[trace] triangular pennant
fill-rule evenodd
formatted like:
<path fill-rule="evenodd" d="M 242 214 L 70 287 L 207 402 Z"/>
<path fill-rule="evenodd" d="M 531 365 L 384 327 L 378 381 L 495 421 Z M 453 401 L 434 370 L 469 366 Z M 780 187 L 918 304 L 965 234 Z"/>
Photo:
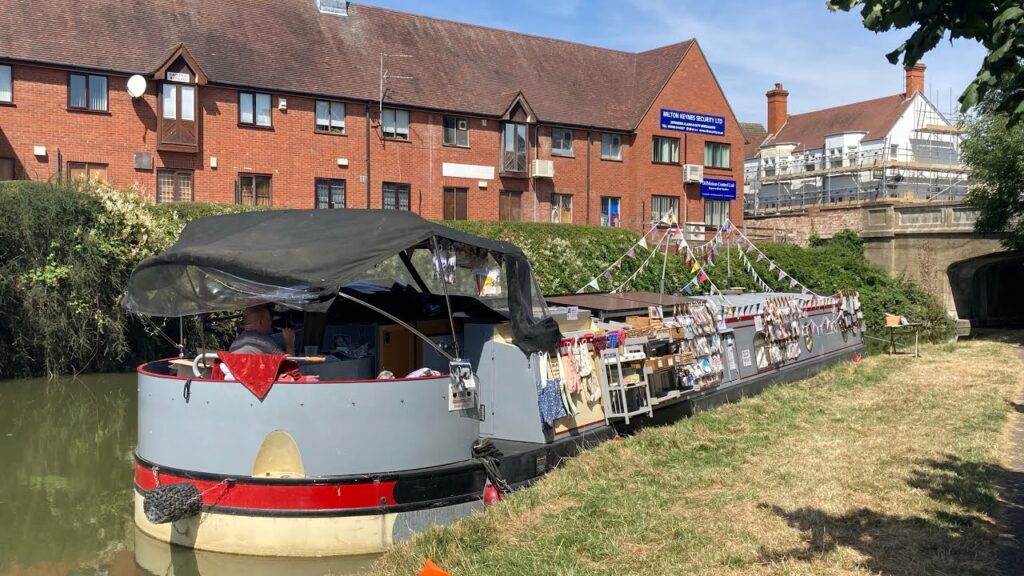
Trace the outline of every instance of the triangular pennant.
<path fill-rule="evenodd" d="M 780 281 L 784 279 L 787 276 L 785 272 L 781 270 L 779 271 L 778 280 Z"/>
<path fill-rule="evenodd" d="M 616 260 L 613 264 L 613 267 L 617 269 L 621 268 L 621 259 L 618 259 L 620 260 Z"/>
<path fill-rule="evenodd" d="M 770 262 L 769 268 L 769 272 L 775 271 L 776 265 L 774 262 Z"/>
<path fill-rule="evenodd" d="M 682 289 L 688 294 L 692 294 L 691 286 L 688 284 Z"/>
<path fill-rule="evenodd" d="M 753 243 L 748 242 L 746 249 L 746 252 L 749 253 L 755 249 L 753 248 L 755 248 Z"/>
<path fill-rule="evenodd" d="M 796 280 L 791 278 L 789 284 L 790 288 L 792 288 L 796 287 L 797 283 L 797 281 Z"/>
<path fill-rule="evenodd" d="M 699 282 L 703 283 L 704 282 L 708 280 L 708 277 L 706 273 L 702 270 L 699 275 L 698 278 Z"/>
<path fill-rule="evenodd" d="M 595 290 L 600 290 L 600 289 L 597 278 L 594 278 L 587 284 Z"/>
<path fill-rule="evenodd" d="M 648 250 L 648 245 L 646 241 L 646 237 L 642 238 L 641 238 L 637 244 L 643 248 Z"/>
<path fill-rule="evenodd" d="M 626 256 L 632 259 L 635 259 L 635 252 L 633 248 L 630 248 L 628 252 L 627 251 Z"/>
<path fill-rule="evenodd" d="M 693 260 L 690 270 L 690 274 L 694 274 L 699 270 L 699 266 L 697 262 Z"/>
<path fill-rule="evenodd" d="M 611 271 L 610 270 L 606 270 L 603 274 L 604 277 L 610 280 L 612 277 Z"/>
<path fill-rule="evenodd" d="M 765 259 L 765 258 L 764 254 L 759 253 L 757 258 L 756 261 L 759 262 L 760 262 Z"/>
<path fill-rule="evenodd" d="M 711 267 L 714 267 L 714 262 L 713 258 L 709 255 L 707 259 L 707 265 Z"/>
<path fill-rule="evenodd" d="M 715 247 L 714 245 L 712 250 L 714 255 L 718 257 L 719 253 L 717 245 Z"/>
<path fill-rule="evenodd" d="M 805 287 L 804 286 L 801 290 L 801 294 L 805 294 L 803 295 L 809 294 L 809 289 Z M 812 298 L 812 305 L 814 304 Z"/>
<path fill-rule="evenodd" d="M 576 294 L 583 294 L 585 291 L 585 287 L 576 291 Z"/>

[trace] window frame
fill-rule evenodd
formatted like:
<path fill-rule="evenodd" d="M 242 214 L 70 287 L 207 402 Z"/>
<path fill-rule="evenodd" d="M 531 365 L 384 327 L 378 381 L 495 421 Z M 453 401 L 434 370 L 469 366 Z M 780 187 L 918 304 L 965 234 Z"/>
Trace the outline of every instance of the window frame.
<path fill-rule="evenodd" d="M 709 141 L 705 141 L 704 162 L 703 160 L 704 167 L 718 169 L 731 169 L 732 158 L 731 151 L 731 144 L 726 142 Z M 717 156 L 715 153 L 716 148 L 720 150 L 724 148 L 726 161 L 724 165 L 714 163 Z M 709 156 L 710 151 L 711 164 L 708 162 Z"/>
<path fill-rule="evenodd" d="M 502 125 L 500 140 L 500 161 L 501 173 L 518 175 L 523 174 L 529 174 L 530 168 L 529 156 L 530 142 L 530 134 L 529 125 L 525 122 L 505 121 Z M 513 148 L 510 152 L 506 148 L 508 134 L 512 130 Z M 510 168 L 505 158 L 510 154 L 516 165 Z M 519 135 L 519 128 L 522 128 L 522 150 L 519 149 L 520 140 Z M 519 170 L 518 160 L 522 156 L 524 166 Z"/>
<path fill-rule="evenodd" d="M 442 219 L 456 221 L 463 220 L 468 220 L 468 199 L 469 187 L 445 186 L 442 193 Z M 448 198 L 450 194 L 452 196 L 451 209 L 451 214 L 449 214 L 449 205 Z M 463 216 L 460 217 L 460 198 L 462 201 L 461 211 Z"/>
<path fill-rule="evenodd" d="M 412 211 L 411 196 L 411 186 L 409 183 L 387 182 L 382 182 L 382 209 L 386 209 L 402 211 Z M 390 208 L 387 205 L 386 199 L 390 191 L 394 194 L 394 207 Z M 404 192 L 407 207 L 403 209 L 401 201 L 403 192 Z M 388 186 L 394 187 L 389 191 Z"/>
<path fill-rule="evenodd" d="M 411 139 L 411 119 L 409 110 L 397 108 L 382 108 L 380 115 L 380 123 L 382 138 L 386 140 L 390 140 L 404 142 L 409 142 Z M 384 117 L 387 112 L 392 114 L 394 121 L 394 129 L 389 137 Z M 404 138 L 399 136 L 398 123 L 399 113 L 405 114 L 405 133 Z"/>
<path fill-rule="evenodd" d="M 237 124 L 242 127 L 261 129 L 273 129 L 273 95 L 269 93 L 265 92 L 248 91 L 240 90 L 238 92 L 237 105 L 238 109 L 237 120 Z M 257 102 L 258 96 L 266 96 L 269 102 L 268 109 L 268 124 L 263 124 L 258 123 Z M 251 108 L 252 118 L 251 122 L 242 121 L 242 97 L 247 94 L 252 97 L 252 104 Z"/>
<path fill-rule="evenodd" d="M 442 118 L 442 145 L 461 148 L 470 148 L 470 123 L 468 117 L 451 115 L 444 115 Z M 458 138 L 460 131 L 465 133 L 465 144 L 458 143 Z M 463 131 L 458 130 L 458 122 L 461 120 L 466 122 L 466 129 Z M 455 138 L 453 142 L 448 140 L 448 133 L 450 129 Z M 453 128 L 448 128 L 449 119 L 455 123 Z"/>
<path fill-rule="evenodd" d="M 105 75 L 83 73 L 73 72 L 69 72 L 67 82 L 67 110 L 75 112 L 80 112 L 104 114 L 109 114 L 109 77 Z M 97 109 L 91 108 L 92 95 L 91 82 L 91 78 L 102 78 L 104 82 L 104 109 Z M 72 105 L 72 78 L 81 76 L 84 80 L 84 98 L 85 106 L 76 106 Z M 12 91 L 12 101 L 13 99 L 13 89 Z"/>
<path fill-rule="evenodd" d="M 658 195 L 656 194 L 651 196 L 651 212 L 652 222 L 659 222 L 665 216 L 665 212 L 663 211 L 659 214 L 655 212 L 655 200 L 668 200 L 670 211 L 674 205 L 674 209 L 673 214 L 677 222 L 679 221 L 680 201 L 680 196 L 662 195 Z"/>
<path fill-rule="evenodd" d="M 156 183 L 157 181 L 155 200 L 156 203 L 170 202 L 195 202 L 194 170 L 188 169 L 180 169 L 163 167 L 156 170 Z M 162 201 L 160 191 L 160 175 L 168 173 L 174 175 L 174 184 L 173 199 L 168 201 Z M 190 199 L 184 201 L 181 196 L 180 176 L 187 174 L 191 183 Z"/>
<path fill-rule="evenodd" d="M 347 135 L 347 111 L 345 102 L 336 100 L 316 99 L 314 103 L 314 132 L 319 134 L 340 135 Z M 321 128 L 321 124 L 319 124 L 319 107 L 321 103 L 327 104 L 327 129 Z M 333 110 L 335 105 L 341 106 L 341 117 L 342 117 L 340 130 L 335 129 L 333 125 Z"/>
<path fill-rule="evenodd" d="M 498 221 L 518 222 L 523 221 L 522 208 L 522 198 L 523 192 L 520 190 L 499 190 L 498 215 Z M 518 211 L 518 218 L 512 218 L 513 208 L 513 199 L 515 199 L 515 207 Z"/>
<path fill-rule="evenodd" d="M 674 165 L 680 165 L 680 138 L 658 135 L 652 135 L 652 153 L 651 160 L 653 164 Z M 664 140 L 674 144 L 674 147 L 670 147 L 670 156 L 675 159 L 670 160 L 658 160 L 658 152 L 662 147 L 658 145 L 660 140 Z"/>
<path fill-rule="evenodd" d="M 601 196 L 600 199 L 599 225 L 609 227 L 621 227 L 622 196 Z M 611 201 L 616 200 L 616 211 L 617 219 L 613 224 L 611 217 L 612 215 L 611 208 Z M 608 203 L 607 223 L 601 222 L 605 217 L 605 205 L 606 199 Z"/>
<path fill-rule="evenodd" d="M 705 226 L 720 228 L 729 217 L 730 205 L 730 200 L 704 199 L 705 219 Z M 716 207 L 720 208 L 724 206 L 724 211 L 717 214 L 712 213 Z M 712 222 L 713 219 L 708 217 L 710 212 L 714 216 L 719 216 L 718 222 Z"/>
<path fill-rule="evenodd" d="M 551 203 L 550 223 L 560 223 L 571 224 L 573 220 L 573 195 L 570 193 L 551 193 Z M 568 205 L 566 209 L 568 214 L 568 221 L 562 220 L 561 215 L 563 209 L 561 200 L 568 200 Z M 556 213 L 560 214 L 556 220 Z"/>
<path fill-rule="evenodd" d="M 600 154 L 601 160 L 614 161 L 622 161 L 622 135 L 615 133 L 601 133 L 601 145 Z M 617 139 L 617 150 L 618 152 L 617 156 L 605 155 L 605 137 Z M 610 142 L 608 146 L 612 146 Z"/>
<path fill-rule="evenodd" d="M 313 209 L 329 210 L 346 208 L 347 202 L 347 183 L 345 179 L 335 178 L 318 177 L 314 179 L 314 188 Z M 321 207 L 319 201 L 319 191 L 318 189 L 321 184 L 326 184 L 327 188 L 327 206 Z M 337 205 L 335 201 L 335 185 L 340 184 L 341 190 L 341 206 Z"/>
<path fill-rule="evenodd" d="M 266 206 L 273 206 L 273 179 L 272 174 L 247 172 L 241 172 L 237 174 L 236 183 L 236 191 L 235 204 L 240 205 L 263 206 L 263 204 L 259 204 L 256 192 L 256 180 L 259 178 L 266 178 L 268 182 L 268 189 L 267 202 Z M 242 197 L 242 182 L 243 178 L 253 178 L 253 202 L 249 204 L 244 203 Z"/>
<path fill-rule="evenodd" d="M 92 162 L 67 161 L 66 165 L 67 169 L 67 180 L 72 180 L 71 173 L 72 165 L 83 166 L 87 175 L 86 182 L 93 180 L 88 176 L 94 167 L 98 168 L 102 166 L 105 176 L 104 180 L 98 180 L 105 183 L 109 181 L 109 164 L 104 163 Z"/>
<path fill-rule="evenodd" d="M 574 137 L 573 132 L 570 128 L 553 127 L 551 135 L 551 156 L 568 157 L 574 157 Z M 562 134 L 561 141 L 562 147 L 556 149 L 555 147 L 556 135 L 555 137 L 556 132 L 560 132 Z M 568 134 L 568 151 L 565 150 L 564 146 L 566 142 L 565 134 Z"/>
<path fill-rule="evenodd" d="M 10 162 L 11 168 L 11 180 L 5 180 L 0 177 L 0 181 L 12 181 L 17 180 L 17 163 L 15 157 L 8 157 L 0 156 L 0 163 L 6 162 Z"/>
<path fill-rule="evenodd" d="M 10 94 L 10 100 L 4 100 L 0 99 L 0 106 L 10 105 L 14 105 L 15 100 L 14 89 L 14 68 L 12 64 L 0 63 L 0 68 L 6 68 L 9 81 L 9 85 L 8 87 Z M 70 90 L 70 83 L 69 88 Z"/>

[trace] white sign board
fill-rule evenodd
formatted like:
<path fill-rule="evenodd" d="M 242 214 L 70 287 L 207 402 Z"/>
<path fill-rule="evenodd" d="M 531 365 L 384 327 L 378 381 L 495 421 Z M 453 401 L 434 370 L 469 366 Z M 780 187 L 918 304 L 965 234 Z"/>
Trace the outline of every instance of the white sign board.
<path fill-rule="evenodd" d="M 492 166 L 474 165 L 444 162 L 442 165 L 442 177 L 464 178 L 478 180 L 493 180 L 495 177 L 495 168 Z"/>
<path fill-rule="evenodd" d="M 188 73 L 174 72 L 167 72 L 164 79 L 174 82 L 191 83 L 191 77 Z"/>
<path fill-rule="evenodd" d="M 752 364 L 751 352 L 749 348 L 741 349 L 741 362 L 744 367 L 750 367 Z"/>

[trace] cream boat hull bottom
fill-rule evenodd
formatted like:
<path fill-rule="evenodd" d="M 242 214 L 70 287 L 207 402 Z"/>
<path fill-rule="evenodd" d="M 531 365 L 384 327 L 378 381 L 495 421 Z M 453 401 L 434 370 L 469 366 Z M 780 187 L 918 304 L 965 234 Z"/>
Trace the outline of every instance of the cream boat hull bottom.
<path fill-rule="evenodd" d="M 252 516 L 204 511 L 195 516 L 171 523 L 155 524 L 146 519 L 143 509 L 143 496 L 136 491 L 134 497 L 134 522 L 141 532 L 157 540 L 187 547 L 222 553 L 263 556 L 309 557 L 372 554 L 381 552 L 394 543 L 408 539 L 412 534 L 437 523 L 449 523 L 483 507 L 482 502 L 473 502 L 440 508 L 411 512 L 340 516 Z"/>

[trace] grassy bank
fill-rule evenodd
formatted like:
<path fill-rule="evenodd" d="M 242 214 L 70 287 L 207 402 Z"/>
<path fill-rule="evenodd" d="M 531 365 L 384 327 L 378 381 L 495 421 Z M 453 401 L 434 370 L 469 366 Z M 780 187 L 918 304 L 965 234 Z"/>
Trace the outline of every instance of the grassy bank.
<path fill-rule="evenodd" d="M 997 534 L 992 518 L 996 504 L 1001 428 L 1011 408 L 1010 397 L 1024 385 L 1024 375 L 1013 344 L 980 342 L 929 347 L 921 359 L 871 357 L 859 364 L 845 364 L 804 382 L 775 388 L 758 397 L 592 449 L 536 484 L 483 513 L 451 527 L 431 530 L 378 560 L 377 574 L 414 574 L 428 556 L 455 575 L 558 574 L 563 575 L 620 574 L 992 574 Z"/>
<path fill-rule="evenodd" d="M 147 256 L 160 252 L 176 240 L 186 222 L 205 216 L 252 209 L 238 206 L 200 203 L 146 204 L 135 191 L 69 184 L 63 186 L 39 182 L 0 183 L 0 213 L 8 217 L 0 234 L 0 378 L 126 368 L 157 353 L 170 353 L 171 349 L 119 306 L 132 267 Z M 850 233 L 825 242 L 817 242 L 808 248 L 775 244 L 761 246 L 768 256 L 815 291 L 826 295 L 845 288 L 860 290 L 869 332 L 879 330 L 888 311 L 927 325 L 925 336 L 936 341 L 950 335 L 952 326 L 938 302 L 911 282 L 891 277 L 865 259 L 861 239 Z M 575 292 L 624 254 L 639 239 L 636 231 L 576 225 L 494 222 L 446 222 L 452 226 L 479 235 L 511 241 L 521 247 L 532 261 L 540 287 L 548 294 Z M 610 279 L 599 276 L 603 290 L 659 290 L 664 262 L 666 291 L 678 290 L 693 277 L 681 257 L 654 255 L 643 268 L 650 251 L 637 247 L 635 259 L 624 258 L 621 268 L 612 270 Z M 733 249 L 732 286 L 755 286 Z M 707 270 L 718 286 L 727 286 L 726 248 L 722 246 L 717 265 Z M 788 290 L 788 281 L 779 281 L 766 262 L 756 263 L 762 277 L 775 289 Z M 165 329 L 176 338 L 179 326 L 173 321 Z"/>

